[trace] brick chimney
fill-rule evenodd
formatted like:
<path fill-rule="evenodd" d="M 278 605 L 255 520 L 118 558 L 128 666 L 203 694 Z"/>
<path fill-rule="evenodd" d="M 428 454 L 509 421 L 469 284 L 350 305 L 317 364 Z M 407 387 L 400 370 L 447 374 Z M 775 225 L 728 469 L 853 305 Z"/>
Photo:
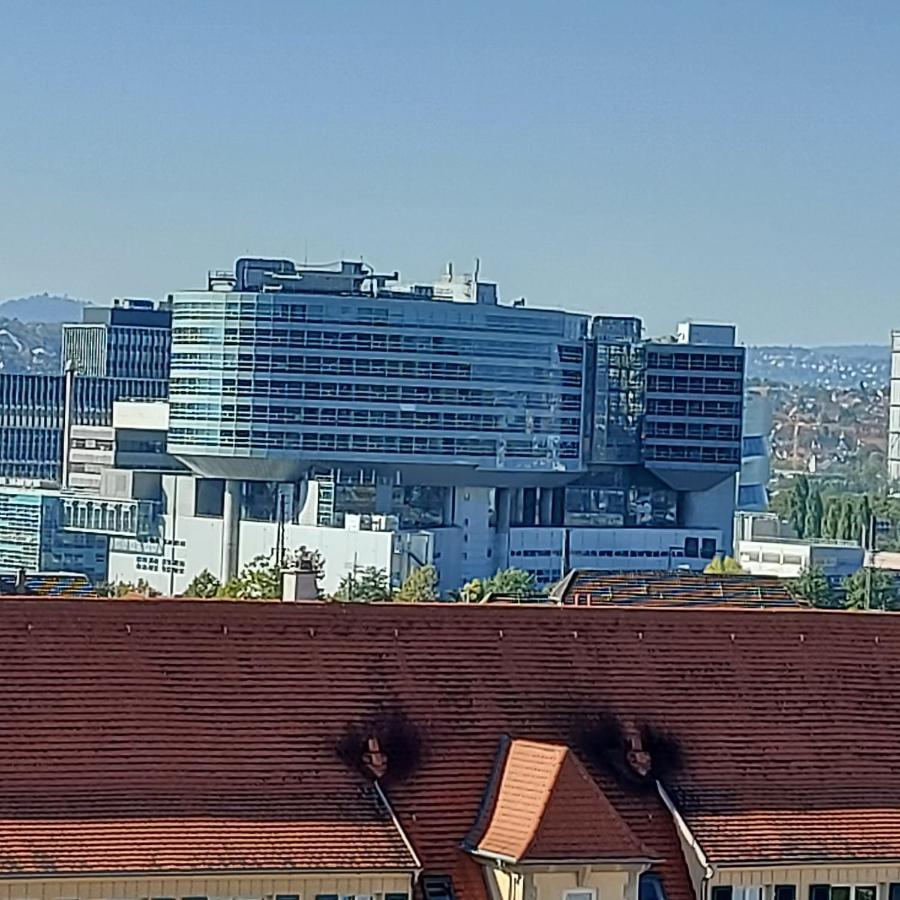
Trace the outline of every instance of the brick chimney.
<path fill-rule="evenodd" d="M 383 778 L 387 771 L 387 766 L 388 760 L 387 755 L 381 751 L 380 744 L 377 738 L 373 736 L 368 739 L 367 746 L 367 751 L 363 755 L 363 763 L 376 780 Z"/>

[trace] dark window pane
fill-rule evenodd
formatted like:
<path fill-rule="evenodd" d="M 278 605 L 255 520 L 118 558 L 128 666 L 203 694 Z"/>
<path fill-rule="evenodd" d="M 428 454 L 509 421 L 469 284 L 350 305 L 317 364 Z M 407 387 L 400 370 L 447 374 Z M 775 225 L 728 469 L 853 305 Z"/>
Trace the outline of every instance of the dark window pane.
<path fill-rule="evenodd" d="M 809 900 L 829 900 L 830 896 L 830 885 L 815 884 L 810 886 L 809 893 Z"/>
<path fill-rule="evenodd" d="M 851 890 L 850 886 L 832 886 L 831 889 L 830 896 L 831 900 L 851 900 Z"/>
<path fill-rule="evenodd" d="M 640 876 L 639 885 L 639 900 L 666 900 L 660 879 L 657 875 L 650 873 L 645 873 Z"/>
<path fill-rule="evenodd" d="M 796 900 L 796 885 L 776 885 L 774 889 L 774 900 Z"/>
<path fill-rule="evenodd" d="M 718 886 L 713 887 L 711 900 L 732 900 L 732 895 L 733 891 L 731 886 Z"/>
<path fill-rule="evenodd" d="M 856 886 L 854 892 L 855 900 L 876 900 L 876 886 Z"/>
<path fill-rule="evenodd" d="M 889 900 L 900 900 L 900 883 L 891 883 L 889 887 Z"/>

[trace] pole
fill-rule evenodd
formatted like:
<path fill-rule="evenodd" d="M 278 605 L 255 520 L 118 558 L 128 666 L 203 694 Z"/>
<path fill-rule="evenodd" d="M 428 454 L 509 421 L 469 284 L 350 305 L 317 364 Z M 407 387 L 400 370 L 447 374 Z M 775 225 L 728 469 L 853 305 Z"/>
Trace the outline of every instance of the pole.
<path fill-rule="evenodd" d="M 170 561 L 169 596 L 174 598 L 175 566 L 176 543 L 177 527 L 178 505 L 177 497 L 178 495 L 178 484 L 179 476 L 175 475 L 174 480 L 172 509 L 170 511 L 172 526 Z"/>
<path fill-rule="evenodd" d="M 64 398 L 62 440 L 61 475 L 62 488 L 68 488 L 70 477 L 70 453 L 72 418 L 74 398 L 74 388 L 75 368 L 70 360 L 66 363 L 64 383 Z"/>

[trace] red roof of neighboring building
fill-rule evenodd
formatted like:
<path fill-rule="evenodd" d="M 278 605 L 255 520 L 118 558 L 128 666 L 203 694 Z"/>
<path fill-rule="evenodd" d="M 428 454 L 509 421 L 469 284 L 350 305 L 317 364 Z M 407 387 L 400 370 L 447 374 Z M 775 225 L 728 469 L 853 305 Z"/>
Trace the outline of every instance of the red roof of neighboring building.
<path fill-rule="evenodd" d="M 479 852 L 520 862 L 627 860 L 650 860 L 654 856 L 633 834 L 571 750 L 563 745 L 516 740 L 508 748 L 495 798 L 489 798 L 491 813 L 487 827 L 476 846 Z"/>
<path fill-rule="evenodd" d="M 744 574 L 711 574 L 689 571 L 614 571 L 578 569 L 571 571 L 552 591 L 553 600 L 564 605 L 625 605 L 671 607 L 722 606 L 755 608 L 774 607 L 810 608 L 808 603 L 793 596 L 784 580 L 775 577 Z"/>
<path fill-rule="evenodd" d="M 384 788 L 427 873 L 451 874 L 459 900 L 485 900 L 479 864 L 460 846 L 477 821 L 501 737 L 568 744 L 633 834 L 657 854 L 668 900 L 689 900 L 690 885 L 671 817 L 652 786 L 657 773 L 712 861 L 818 858 L 900 859 L 900 691 L 900 615 L 795 611 L 320 604 L 4 600 L 0 616 L 0 872 L 66 871 L 77 855 L 81 870 L 199 868 L 273 864 L 408 867 L 413 864 L 398 832 L 371 794 L 371 782 L 353 768 L 362 736 L 383 731 L 390 764 Z M 638 735 L 654 766 L 643 781 L 621 761 L 623 734 Z M 229 838 L 209 845 L 207 823 Z M 407 730 L 387 727 L 400 714 Z"/>

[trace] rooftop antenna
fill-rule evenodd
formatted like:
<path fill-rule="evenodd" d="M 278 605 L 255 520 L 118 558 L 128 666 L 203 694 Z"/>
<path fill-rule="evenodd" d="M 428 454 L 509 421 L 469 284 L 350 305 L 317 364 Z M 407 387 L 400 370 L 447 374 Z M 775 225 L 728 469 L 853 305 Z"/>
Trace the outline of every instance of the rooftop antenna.
<path fill-rule="evenodd" d="M 475 299 L 477 299 L 478 293 L 478 281 L 480 270 L 480 258 L 476 257 L 475 262 L 473 279 L 471 287 L 470 286 L 471 296 Z"/>
<path fill-rule="evenodd" d="M 448 279 L 452 281 L 453 275 L 453 265 L 452 261 L 447 263 L 447 271 Z"/>
<path fill-rule="evenodd" d="M 308 266 L 308 256 L 309 258 L 308 249 L 308 238 L 304 238 L 304 266 Z"/>

